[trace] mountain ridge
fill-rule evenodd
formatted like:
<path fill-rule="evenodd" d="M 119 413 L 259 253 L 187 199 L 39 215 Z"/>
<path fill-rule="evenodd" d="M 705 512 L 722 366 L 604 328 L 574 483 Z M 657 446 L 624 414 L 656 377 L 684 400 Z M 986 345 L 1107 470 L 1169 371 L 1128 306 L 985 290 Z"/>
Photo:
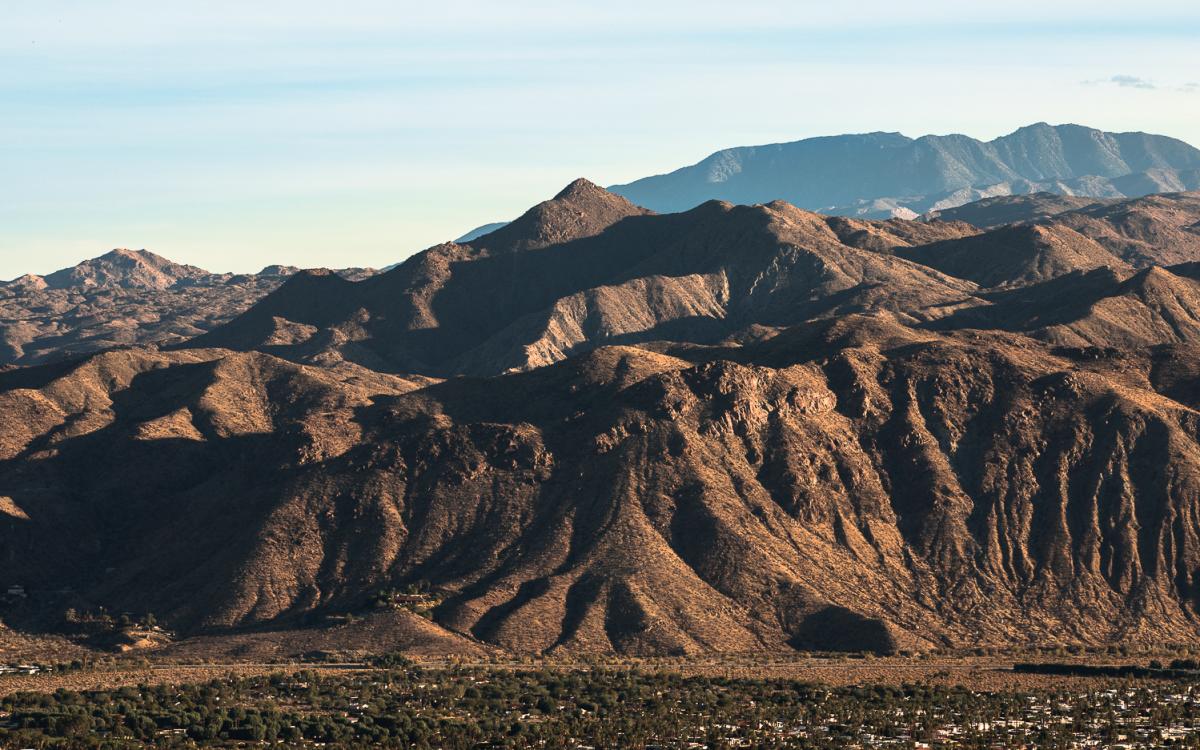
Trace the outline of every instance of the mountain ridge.
<path fill-rule="evenodd" d="M 43 276 L 28 274 L 11 281 L 0 283 L 0 288 L 40 290 L 45 289 L 59 290 L 74 287 L 108 287 L 164 289 L 182 281 L 212 276 L 211 272 L 192 266 L 179 264 L 146 250 L 133 250 L 118 248 L 99 256 Z"/>
<path fill-rule="evenodd" d="M 470 242 L 437 244 L 384 273 L 352 281 L 324 268 L 296 272 L 240 314 L 189 340 L 112 348 L 52 364 L 0 370 L 0 566 L 29 596 L 3 605 L 4 622 L 23 631 L 72 633 L 64 611 L 152 613 L 183 637 L 257 639 L 302 628 L 334 639 L 329 623 L 368 620 L 397 647 L 463 654 L 650 656 L 819 650 L 888 652 L 952 647 L 1190 643 L 1200 627 L 1200 194 L 1156 195 L 1045 212 L 988 230 L 962 221 L 873 220 L 823 215 L 778 200 L 750 206 L 710 200 L 681 213 L 659 215 L 579 179 L 508 226 Z M 427 620 L 417 620 L 393 592 L 420 589 Z"/>
<path fill-rule="evenodd" d="M 269 266 L 256 274 L 214 273 L 194 266 L 179 264 L 147 250 L 118 249 L 44 276 L 30 274 L 0 284 L 0 364 L 28 365 L 84 354 L 115 346 L 176 342 L 193 337 L 245 310 L 300 269 L 286 266 Z M 338 272 L 350 278 L 364 278 L 374 273 L 373 269 L 345 269 Z"/>
<path fill-rule="evenodd" d="M 367 366 L 444 377 L 456 374 L 490 375 L 542 366 L 600 344 L 632 344 L 661 337 L 711 343 L 753 325 L 780 326 L 852 311 L 890 314 L 911 325 L 974 320 L 994 304 L 982 291 L 1029 285 L 1103 267 L 1129 272 L 1152 265 L 1173 266 L 1200 259 L 1199 198 L 1188 193 L 1087 205 L 1031 223 L 983 230 L 962 222 L 878 221 L 823 216 L 777 201 L 748 207 L 711 200 L 681 214 L 651 214 L 581 179 L 516 221 L 467 244 L 447 243 L 416 254 L 394 270 L 320 297 L 343 305 L 335 320 L 307 301 L 313 294 L 284 287 L 254 308 L 195 341 L 194 345 L 255 349 L 272 337 L 278 324 L 310 331 L 302 342 L 274 345 L 268 351 L 301 362 L 354 361 Z M 580 210 L 594 217 L 580 223 Z M 1094 293 L 1085 283 L 1080 294 Z"/>
<path fill-rule="evenodd" d="M 816 137 L 799 141 L 727 149 L 713 153 L 694 165 L 609 188 L 658 212 L 679 210 L 712 197 L 743 204 L 782 199 L 801 207 L 833 214 L 909 218 L 991 196 L 1044 191 L 1074 195 L 1117 198 L 1200 189 L 1200 151 L 1177 139 L 1140 133 L 1108 133 L 1081 126 L 1038 123 L 986 142 L 960 135 L 909 137 L 896 133 L 874 133 Z"/>
<path fill-rule="evenodd" d="M 927 307 L 966 295 L 967 285 L 905 260 L 843 244 L 822 217 L 779 202 L 761 206 L 737 206 L 711 201 L 679 214 L 656 216 L 592 184 L 581 179 L 505 227 L 465 245 L 450 243 L 421 252 L 391 271 L 347 288 L 342 321 L 330 322 L 313 308 L 291 322 L 329 330 L 329 337 L 353 344 L 342 349 L 353 359 L 367 350 L 372 367 L 402 352 L 389 366 L 398 372 L 495 374 L 494 362 L 521 370 L 555 361 L 593 334 L 609 338 L 642 333 L 650 327 L 693 319 L 700 325 L 726 318 L 724 286 L 737 285 L 733 299 L 747 306 L 745 314 L 793 320 L 837 291 L 846 291 L 870 277 L 872 286 L 860 289 L 873 305 L 888 305 L 891 287 L 928 300 Z M 268 333 L 277 308 L 303 308 L 310 294 L 292 292 L 287 284 L 255 308 L 192 343 L 197 346 L 252 348 Z M 664 319 L 628 314 L 669 298 L 674 311 Z M 976 231 L 967 227 L 919 225 L 913 231 L 943 235 Z M 792 276 L 787 267 L 824 267 L 825 278 L 809 282 L 804 274 Z M 924 284 L 888 284 L 885 280 L 900 275 L 924 278 Z M 580 201 L 589 206 L 593 218 L 579 223 Z M 311 357 L 314 353 L 298 349 L 294 356 Z M 626 284 L 642 277 L 651 283 Z M 321 353 L 336 359 L 339 352 Z"/>
<path fill-rule="evenodd" d="M 174 353 L 110 352 L 32 390 L 4 392 L 5 435 L 0 487 L 23 517 L 0 516 L 10 571 L 34 593 L 74 579 L 78 603 L 155 612 L 187 634 L 301 624 L 308 613 L 357 611 L 377 590 L 419 581 L 438 594 L 432 622 L 451 633 L 514 653 L 739 653 L 800 648 L 883 651 L 958 645 L 999 645 L 1046 639 L 1074 643 L 1185 639 L 1196 630 L 1189 611 L 1200 546 L 1187 491 L 1200 473 L 1192 404 L 1162 396 L 1196 349 L 1113 361 L 1072 360 L 1015 335 L 976 340 L 849 316 L 790 329 L 760 343 L 728 350 L 690 347 L 661 353 L 626 347 L 604 347 L 538 370 L 492 379 L 457 379 L 433 385 L 290 364 L 265 354 L 196 350 Z M 1135 497 L 1143 532 L 1102 532 L 1131 510 Z M 1104 486 L 1113 461 L 1128 477 L 1130 498 Z M 132 486 L 130 471 L 152 461 L 171 470 Z M 194 548 L 171 546 L 186 527 L 210 529 Z M 1171 469 L 1146 470 L 1142 463 L 1170 449 Z M 179 500 L 181 512 L 153 513 L 162 493 Z M 1058 502 L 1069 509 L 1062 523 L 1039 531 Z M 821 628 L 831 612 L 848 612 L 849 627 Z M 1042 439 L 1059 436 L 1047 462 L 1037 459 Z M 1068 487 L 1057 489 L 1059 460 L 1072 465 Z M 118 539 L 130 540 L 119 560 L 108 551 Z M 28 425 L 14 444 L 12 424 Z M 74 540 L 69 550 L 47 535 Z"/>

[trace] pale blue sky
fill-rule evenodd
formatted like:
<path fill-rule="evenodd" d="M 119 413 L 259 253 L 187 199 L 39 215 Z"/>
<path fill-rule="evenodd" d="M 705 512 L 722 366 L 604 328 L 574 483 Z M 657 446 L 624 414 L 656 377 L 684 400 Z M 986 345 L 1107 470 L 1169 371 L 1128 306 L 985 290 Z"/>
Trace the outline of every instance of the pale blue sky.
<path fill-rule="evenodd" d="M 0 4 L 0 278 L 48 272 L 116 247 L 144 248 L 217 271 L 252 271 L 272 262 L 309 266 L 385 265 L 486 222 L 511 218 L 580 175 L 608 185 L 690 164 L 719 148 L 846 132 L 896 130 L 909 135 L 957 132 L 988 139 L 1036 121 L 1075 122 L 1112 130 L 1147 130 L 1200 143 L 1200 4 L 1192 2 L 838 2 L 528 2 L 421 2 L 6 0 Z"/>

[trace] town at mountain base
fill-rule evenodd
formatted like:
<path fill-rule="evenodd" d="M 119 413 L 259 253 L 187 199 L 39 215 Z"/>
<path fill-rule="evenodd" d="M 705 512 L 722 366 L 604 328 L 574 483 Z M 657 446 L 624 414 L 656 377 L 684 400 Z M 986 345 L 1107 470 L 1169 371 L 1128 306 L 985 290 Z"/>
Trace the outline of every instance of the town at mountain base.
<path fill-rule="evenodd" d="M 396 646 L 478 653 L 648 655 L 799 650 L 890 651 L 950 646 L 1191 642 L 1200 632 L 1200 388 L 1200 195 L 1175 194 L 1090 204 L 991 229 L 960 221 L 873 221 L 815 214 L 781 202 L 745 207 L 711 201 L 681 214 L 654 214 L 584 180 L 501 229 L 468 242 L 439 244 L 387 272 L 352 281 L 332 273 L 299 272 L 241 314 L 187 342 L 122 348 L 0 373 L 0 551 L 3 573 L 26 594 L 7 600 L 0 618 L 24 633 L 68 633 L 101 613 L 152 614 L 181 636 L 237 638 L 257 650 L 268 633 L 351 627 Z"/>

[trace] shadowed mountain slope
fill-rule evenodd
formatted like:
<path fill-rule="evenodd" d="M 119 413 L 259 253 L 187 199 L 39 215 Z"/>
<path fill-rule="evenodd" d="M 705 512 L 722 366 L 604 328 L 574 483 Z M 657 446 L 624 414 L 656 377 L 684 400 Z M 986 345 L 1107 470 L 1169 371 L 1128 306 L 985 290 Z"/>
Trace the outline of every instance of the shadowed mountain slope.
<path fill-rule="evenodd" d="M 270 351 L 300 361 L 327 361 L 344 358 L 374 367 L 439 374 L 466 373 L 484 374 L 534 367 L 556 361 L 583 347 L 666 337 L 713 341 L 751 324 L 783 325 L 844 310 L 890 310 L 911 321 L 935 318 L 970 295 L 974 285 L 893 256 L 844 244 L 827 218 L 781 203 L 749 207 L 710 202 L 680 214 L 656 216 L 582 180 L 505 227 L 465 245 L 440 245 L 411 258 L 392 271 L 353 285 L 329 276 L 300 275 L 240 317 L 196 341 L 194 345 Z M 874 231 L 885 244 L 974 232 L 964 225 L 884 226 Z M 311 331 L 306 339 L 281 345 L 278 327 Z"/>
<path fill-rule="evenodd" d="M 962 221 L 983 229 L 993 228 L 1007 224 L 1034 222 L 1099 203 L 1113 202 L 1114 199 L 1104 199 L 1039 192 L 1021 195 L 1008 195 L 982 199 L 951 208 L 931 211 L 921 216 L 922 220 L 934 222 Z"/>
<path fill-rule="evenodd" d="M 30 370 L 4 376 L 0 530 L 8 576 L 23 581 L 51 612 L 68 606 L 154 612 L 184 632 L 301 624 L 323 614 L 362 611 L 381 590 L 419 583 L 435 596 L 434 624 L 461 637 L 521 653 L 585 652 L 647 654 L 823 648 L 871 649 L 1037 642 L 1179 641 L 1195 637 L 1200 563 L 1200 461 L 1195 404 L 1181 387 L 1193 374 L 1196 350 L 1176 348 L 1079 361 L 1011 334 L 964 336 L 918 332 L 883 319 L 852 316 L 793 328 L 746 347 L 683 347 L 671 355 L 627 347 L 603 348 L 530 373 L 425 386 L 382 375 L 339 375 L 257 354 L 123 352 L 100 355 L 67 371 Z"/>
<path fill-rule="evenodd" d="M 1103 246 L 1071 229 L 1058 225 L 1015 225 L 1002 227 L 973 237 L 950 240 L 896 250 L 897 255 L 939 270 L 949 275 L 973 281 L 983 287 L 1021 286 L 1058 277 L 1076 271 L 1085 271 L 1103 267 L 1128 271 L 1129 265 Z"/>
<path fill-rule="evenodd" d="M 1022 332 L 1040 339 L 1068 346 L 1123 348 L 1180 343 L 1193 344 L 1200 341 L 1200 281 L 1196 281 L 1194 263 L 1169 268 L 1151 267 L 1136 273 L 1114 271 L 1110 268 L 1073 274 L 1028 287 L 982 295 L 991 304 L 960 312 L 933 325 L 944 329 L 958 327 L 995 328 Z"/>
<path fill-rule="evenodd" d="M 1137 267 L 1153 265 L 1172 265 L 1200 260 L 1200 193 L 1180 193 L 1148 196 L 1134 200 L 1098 205 L 1061 214 L 1053 219 L 1054 223 L 1062 225 L 1094 240 L 1125 261 Z"/>
<path fill-rule="evenodd" d="M 49 365 L 0 371 L 0 573 L 27 588 L 30 599 L 0 612 L 8 625 L 29 631 L 62 629 L 65 610 L 152 612 L 184 635 L 235 634 L 239 648 L 271 654 L 266 631 L 287 631 L 296 642 L 325 643 L 322 622 L 363 614 L 355 638 L 441 652 L 680 654 L 821 649 L 886 651 L 937 646 L 1191 642 L 1200 630 L 1200 249 L 1191 243 L 1200 215 L 1195 195 L 1166 195 L 1086 207 L 1034 222 L 981 230 L 962 222 L 873 221 L 815 214 L 780 201 L 746 207 L 711 201 L 679 214 L 653 214 L 583 180 L 516 220 L 471 242 L 437 245 L 385 273 L 354 282 L 330 271 L 302 271 L 234 319 L 184 346 L 125 348 Z M 420 620 L 389 592 L 418 589 L 431 621 Z"/>
<path fill-rule="evenodd" d="M 346 360 L 377 369 L 442 376 L 458 374 L 488 375 L 542 366 L 600 345 L 631 344 L 661 339 L 710 344 L 759 326 L 776 327 L 850 313 L 890 314 L 903 323 L 922 325 L 1013 325 L 1008 307 L 997 307 L 992 291 L 1023 287 L 1102 268 L 1127 275 L 1137 268 L 1200 260 L 1194 225 L 1200 218 L 1200 205 L 1193 194 L 1157 196 L 1068 212 L 1038 224 L 1005 226 L 982 232 L 963 222 L 876 221 L 820 216 L 781 202 L 749 207 L 710 202 L 680 214 L 652 215 L 585 181 L 578 181 L 516 221 L 471 243 L 439 245 L 413 257 L 394 270 L 353 284 L 326 272 L 300 274 L 246 313 L 190 344 L 265 351 L 299 362 L 326 364 Z M 1073 290 L 1070 280 L 1061 285 L 1067 298 L 1084 307 L 1094 301 L 1089 283 Z M 1165 343 L 1158 334 L 1144 343 Z"/>
<path fill-rule="evenodd" d="M 1200 211 L 1195 194 L 1161 195 L 1068 211 L 1038 222 L 1040 229 L 997 228 L 983 233 L 965 222 L 819 218 L 778 202 L 754 208 L 711 203 L 678 215 L 655 216 L 582 180 L 513 223 L 463 244 L 446 243 L 419 254 L 367 285 L 339 284 L 372 276 L 370 269 L 347 269 L 315 280 L 316 271 L 297 278 L 294 286 L 200 344 L 271 351 L 299 361 L 329 363 L 346 359 L 379 369 L 446 374 L 528 368 L 601 343 L 634 343 L 659 337 L 711 342 L 754 325 L 781 325 L 848 311 L 890 310 L 910 321 L 929 320 L 977 304 L 971 285 L 1012 287 L 1079 270 L 1170 265 L 1200 260 L 1197 229 Z M 272 266 L 255 275 L 211 274 L 142 252 L 118 251 L 46 277 L 26 277 L 0 286 L 0 363 L 36 364 L 121 345 L 174 344 L 221 326 L 283 283 L 297 269 Z M 760 282 L 786 272 L 787 282 Z"/>

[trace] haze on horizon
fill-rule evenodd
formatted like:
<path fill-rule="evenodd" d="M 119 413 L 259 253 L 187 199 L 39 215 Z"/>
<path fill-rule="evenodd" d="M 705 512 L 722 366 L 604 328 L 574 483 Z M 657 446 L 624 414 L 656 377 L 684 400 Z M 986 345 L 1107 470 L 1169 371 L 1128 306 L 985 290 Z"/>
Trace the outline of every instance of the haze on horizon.
<path fill-rule="evenodd" d="M 55 270 L 119 246 L 143 248 L 216 271 L 253 271 L 272 263 L 308 266 L 384 266 L 485 222 L 508 219 L 580 176 L 608 185 L 687 165 L 720 148 L 848 132 L 895 130 L 911 135 L 956 132 L 989 139 L 1036 121 L 1073 122 L 1112 131 L 1142 130 L 1200 143 L 1200 7 L 1182 1 L 1013 3 L 965 8 L 943 1 L 898 6 L 874 0 L 832 10 L 823 5 L 749 1 L 732 14 L 727 3 L 614 1 L 599 8 L 573 8 L 550 2 L 402 4 L 359 0 L 334 7 L 306 0 L 244 4 L 215 0 L 189 11 L 141 0 L 49 1 L 5 10 L 0 41 L 0 127 L 5 147 L 5 178 L 0 194 L 0 279 Z"/>

